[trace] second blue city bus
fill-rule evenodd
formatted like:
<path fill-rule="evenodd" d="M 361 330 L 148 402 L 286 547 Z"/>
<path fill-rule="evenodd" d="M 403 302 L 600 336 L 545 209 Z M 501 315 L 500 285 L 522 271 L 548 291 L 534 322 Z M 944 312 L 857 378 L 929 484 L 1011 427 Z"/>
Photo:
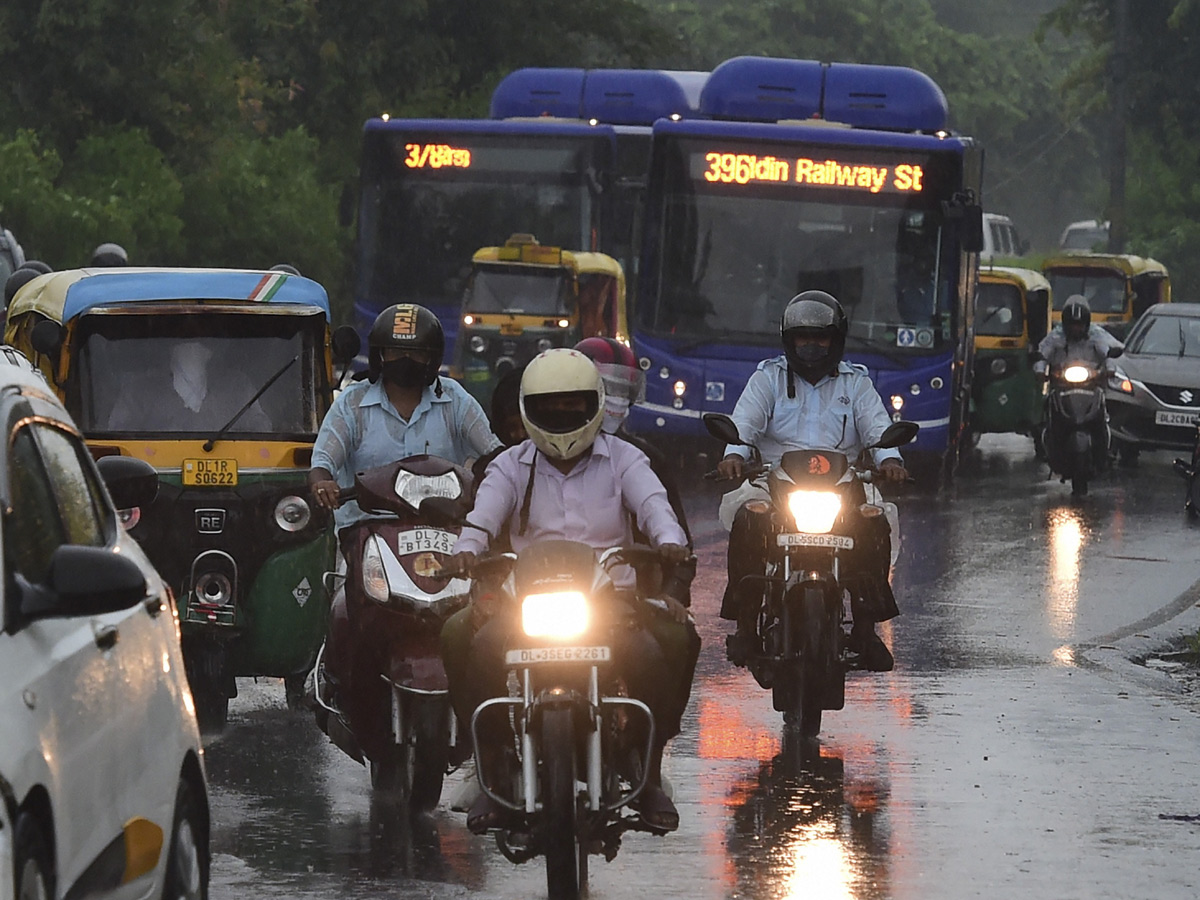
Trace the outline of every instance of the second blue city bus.
<path fill-rule="evenodd" d="M 952 468 L 969 402 L 982 152 L 972 140 L 946 131 L 947 105 L 940 88 L 924 74 L 905 68 L 743 57 L 718 65 L 702 90 L 697 118 L 654 124 L 638 300 L 631 317 L 633 346 L 647 375 L 646 403 L 634 409 L 630 425 L 641 434 L 691 437 L 702 433 L 702 412 L 730 412 L 759 360 L 779 353 L 779 317 L 789 298 L 808 288 L 828 291 L 843 303 L 850 321 L 845 357 L 865 365 L 894 417 L 918 421 L 922 431 L 910 451 Z"/>

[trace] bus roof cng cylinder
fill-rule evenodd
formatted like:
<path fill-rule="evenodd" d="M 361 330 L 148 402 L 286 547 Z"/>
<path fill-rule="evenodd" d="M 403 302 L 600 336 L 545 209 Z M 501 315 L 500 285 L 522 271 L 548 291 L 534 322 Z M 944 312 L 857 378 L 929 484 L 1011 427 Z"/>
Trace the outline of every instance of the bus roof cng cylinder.
<path fill-rule="evenodd" d="M 576 119 L 614 125 L 650 125 L 659 118 L 687 118 L 695 115 L 698 108 L 701 90 L 708 76 L 706 72 L 618 69 L 523 68 L 512 72 L 502 80 L 493 93 L 489 114 L 494 119 L 549 117 Z"/>

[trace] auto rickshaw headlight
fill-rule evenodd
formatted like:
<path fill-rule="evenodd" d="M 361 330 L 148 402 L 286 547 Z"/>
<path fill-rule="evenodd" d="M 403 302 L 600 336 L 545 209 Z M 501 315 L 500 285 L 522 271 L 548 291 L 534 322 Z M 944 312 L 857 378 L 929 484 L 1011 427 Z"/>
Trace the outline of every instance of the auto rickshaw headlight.
<path fill-rule="evenodd" d="M 296 532 L 305 528 L 311 520 L 312 515 L 310 506 L 303 498 L 293 495 L 285 497 L 279 501 L 274 510 L 274 519 L 277 526 L 285 532 Z"/>
<path fill-rule="evenodd" d="M 197 600 L 202 603 L 216 605 L 226 605 L 233 602 L 233 593 L 231 581 L 224 575 L 214 572 L 207 572 L 197 577 L 194 589 L 194 594 Z"/>
<path fill-rule="evenodd" d="M 990 367 L 992 374 L 999 376 L 1003 376 L 1007 370 L 1007 361 L 1003 358 L 996 358 L 992 360 Z"/>
<path fill-rule="evenodd" d="M 470 351 L 477 354 L 481 354 L 485 352 L 487 348 L 487 342 L 485 338 L 479 335 L 473 335 L 470 339 L 468 344 Z"/>
<path fill-rule="evenodd" d="M 544 352 L 553 348 L 553 342 L 547 338 L 540 338 L 537 343 L 537 348 L 538 352 Z"/>
<path fill-rule="evenodd" d="M 364 545 L 362 565 L 362 580 L 363 588 L 368 597 L 382 604 L 388 600 L 390 593 L 382 558 L 377 539 L 373 535 Z"/>
<path fill-rule="evenodd" d="M 124 531 L 129 531 L 135 527 L 140 521 L 141 515 L 141 511 L 140 507 L 133 507 L 126 509 L 121 509 L 117 511 L 118 520 L 121 526 Z"/>

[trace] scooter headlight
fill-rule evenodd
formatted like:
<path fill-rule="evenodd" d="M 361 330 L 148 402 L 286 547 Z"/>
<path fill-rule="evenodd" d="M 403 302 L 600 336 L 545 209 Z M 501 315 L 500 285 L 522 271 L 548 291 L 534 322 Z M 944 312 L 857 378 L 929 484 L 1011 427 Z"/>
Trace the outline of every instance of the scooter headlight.
<path fill-rule="evenodd" d="M 1073 365 L 1066 368 L 1063 373 L 1064 380 L 1071 383 L 1083 383 L 1090 379 L 1092 373 L 1088 367 L 1079 365 Z"/>
<path fill-rule="evenodd" d="M 524 632 L 527 636 L 561 640 L 574 638 L 586 631 L 590 620 L 589 605 L 586 597 L 579 591 L 566 591 L 527 595 L 522 601 L 522 623 Z"/>
<path fill-rule="evenodd" d="M 380 603 L 386 602 L 389 598 L 390 592 L 384 568 L 382 556 L 376 538 L 372 537 L 366 541 L 363 552 L 362 569 L 362 578 L 363 588 L 368 597 Z"/>
<path fill-rule="evenodd" d="M 419 509 L 421 502 L 429 498 L 457 499 L 463 492 L 458 476 L 452 471 L 436 476 L 421 475 L 402 469 L 398 473 L 394 487 L 395 494 L 415 510 Z"/>
<path fill-rule="evenodd" d="M 788 494 L 788 505 L 796 524 L 798 531 L 813 534 L 822 534 L 830 532 L 841 508 L 841 498 L 837 493 L 826 491 L 811 491 L 797 490 Z"/>
<path fill-rule="evenodd" d="M 288 532 L 296 532 L 305 528 L 311 520 L 311 510 L 308 504 L 303 498 L 294 495 L 285 497 L 279 501 L 274 510 L 274 522 L 282 530 Z"/>

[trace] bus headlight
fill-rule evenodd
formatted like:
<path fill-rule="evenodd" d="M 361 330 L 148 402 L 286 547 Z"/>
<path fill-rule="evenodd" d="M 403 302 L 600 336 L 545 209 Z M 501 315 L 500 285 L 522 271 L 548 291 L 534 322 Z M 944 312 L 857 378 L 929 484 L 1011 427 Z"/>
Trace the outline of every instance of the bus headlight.
<path fill-rule="evenodd" d="M 274 510 L 274 520 L 276 525 L 285 532 L 297 532 L 305 528 L 311 520 L 311 510 L 308 503 L 301 497 L 293 495 L 285 497 L 279 501 Z"/>
<path fill-rule="evenodd" d="M 841 508 L 841 499 L 838 493 L 826 491 L 805 491 L 799 490 L 788 493 L 788 505 L 798 531 L 813 534 L 822 534 L 830 532 Z"/>
<path fill-rule="evenodd" d="M 904 407 L 904 396 L 898 395 L 892 395 L 890 399 L 892 409 L 898 412 Z"/>
<path fill-rule="evenodd" d="M 590 618 L 587 598 L 579 591 L 567 591 L 528 595 L 522 601 L 522 625 L 526 636 L 559 640 L 577 637 L 587 629 Z"/>

